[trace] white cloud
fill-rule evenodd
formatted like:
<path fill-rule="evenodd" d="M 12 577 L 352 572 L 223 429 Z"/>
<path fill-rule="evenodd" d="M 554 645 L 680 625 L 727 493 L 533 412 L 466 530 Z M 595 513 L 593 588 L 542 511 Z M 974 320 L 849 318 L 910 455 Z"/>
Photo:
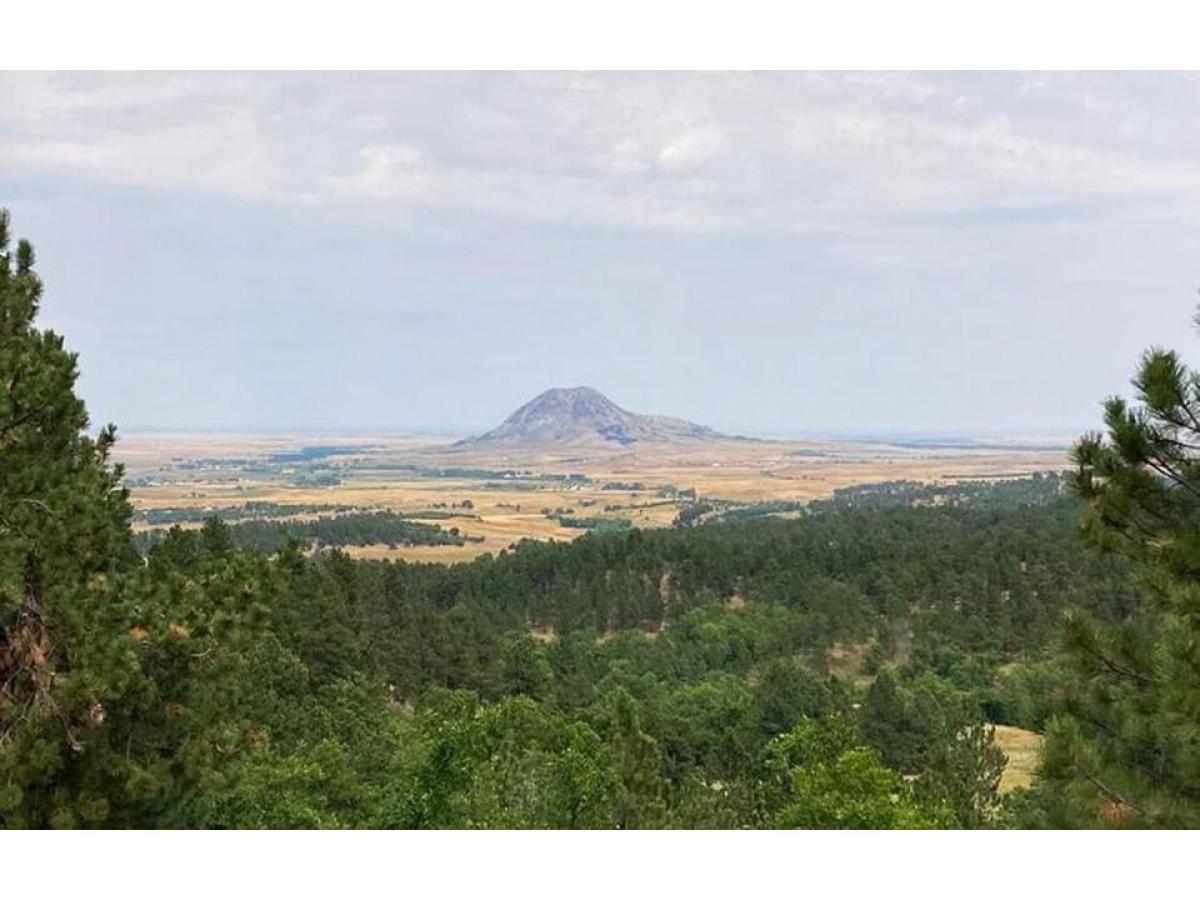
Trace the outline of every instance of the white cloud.
<path fill-rule="evenodd" d="M 336 196 L 366 202 L 414 202 L 427 198 L 434 187 L 434 180 L 429 170 L 425 154 L 416 146 L 400 144 L 370 144 L 359 150 L 360 166 L 352 173 L 328 175 L 317 196 Z"/>
<path fill-rule="evenodd" d="M 658 163 L 662 168 L 673 171 L 684 171 L 697 168 L 714 159 L 721 151 L 725 143 L 724 136 L 720 130 L 712 126 L 704 126 L 690 129 L 663 147 L 658 154 Z"/>
<path fill-rule="evenodd" d="M 1178 113 L 1180 103 L 1200 99 L 1200 77 L 1161 75 L 1158 81 L 1102 75 L 700 74 L 450 74 L 440 75 L 90 75 L 0 74 L 0 176 L 46 175 L 170 191 L 201 191 L 242 199 L 410 214 L 432 209 L 568 225 L 633 229 L 828 230 L 882 217 L 933 217 L 1015 207 L 1168 197 L 1194 203 L 1200 188 L 1200 125 Z"/>

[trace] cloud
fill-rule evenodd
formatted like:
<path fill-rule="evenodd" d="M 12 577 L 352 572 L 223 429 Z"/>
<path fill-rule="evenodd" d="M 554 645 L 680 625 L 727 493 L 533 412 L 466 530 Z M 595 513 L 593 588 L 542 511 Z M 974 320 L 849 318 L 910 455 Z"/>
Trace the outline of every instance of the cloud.
<path fill-rule="evenodd" d="M 427 202 L 436 186 L 425 155 L 419 147 L 403 144 L 370 144 L 359 150 L 360 166 L 351 173 L 328 175 L 322 183 L 324 190 L 317 194 L 365 202 Z"/>
<path fill-rule="evenodd" d="M 666 145 L 658 154 L 658 163 L 662 168 L 673 171 L 682 171 L 696 168 L 714 159 L 721 151 L 724 145 L 724 134 L 712 125 L 690 129 Z"/>
<path fill-rule="evenodd" d="M 252 202 L 287 204 L 411 220 L 426 212 L 492 216 L 543 225 L 670 231 L 824 231 L 832 233 L 865 221 L 984 216 L 989 209 L 1086 208 L 1096 200 L 1137 203 L 1155 196 L 1192 204 L 1200 193 L 1200 127 L 1177 109 L 1200 98 L 1198 76 L 1035 75 L 502 73 L 311 75 L 15 74 L 0 74 L 0 176 L 35 174 L 161 191 L 201 192 Z"/>
<path fill-rule="evenodd" d="M 725 427 L 1058 425 L 1092 420 L 1096 397 L 1122 388 L 1142 346 L 1180 343 L 1195 292 L 1200 160 L 1200 76 L 1188 74 L 621 73 L 147 74 L 0 73 L 0 192 L 39 249 L 48 286 L 45 320 L 77 343 L 96 422 L 229 426 L 486 424 L 526 394 L 553 383 L 594 383 L 643 408 L 680 412 Z"/>

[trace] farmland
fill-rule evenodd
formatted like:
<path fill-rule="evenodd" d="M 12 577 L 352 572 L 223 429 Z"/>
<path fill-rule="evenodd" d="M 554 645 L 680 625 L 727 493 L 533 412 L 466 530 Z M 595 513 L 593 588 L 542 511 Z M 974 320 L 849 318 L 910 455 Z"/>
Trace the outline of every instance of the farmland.
<path fill-rule="evenodd" d="M 387 511 L 465 534 L 462 543 L 349 546 L 346 552 L 357 557 L 452 562 L 506 549 L 523 539 L 570 541 L 592 527 L 666 527 L 687 509 L 731 510 L 772 503 L 781 509 L 830 496 L 837 488 L 901 480 L 933 484 L 1013 478 L 1066 467 L 1065 451 L 1048 446 L 914 446 L 858 442 L 741 441 L 691 445 L 668 443 L 616 449 L 590 445 L 555 450 L 483 450 L 459 446 L 449 437 L 311 435 L 134 435 L 124 436 L 118 445 L 137 515 L 135 530 L 162 529 L 164 521 L 196 528 L 207 513 L 240 522 L 247 517 L 302 521 L 354 511 Z"/>

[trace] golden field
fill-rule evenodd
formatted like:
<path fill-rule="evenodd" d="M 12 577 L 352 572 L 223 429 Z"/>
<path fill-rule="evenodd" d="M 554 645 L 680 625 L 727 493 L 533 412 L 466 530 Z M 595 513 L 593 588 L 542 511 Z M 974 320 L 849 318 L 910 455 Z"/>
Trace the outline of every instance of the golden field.
<path fill-rule="evenodd" d="M 123 435 L 115 456 L 125 464 L 135 509 L 192 508 L 199 510 L 230 509 L 251 501 L 388 510 L 408 514 L 437 509 L 444 527 L 456 526 L 473 540 L 462 546 L 347 548 L 353 556 L 450 562 L 499 551 L 523 538 L 569 540 L 584 532 L 561 525 L 543 512 L 560 510 L 574 516 L 627 518 L 638 527 L 667 526 L 690 500 L 660 496 L 664 485 L 694 491 L 699 499 L 746 503 L 776 500 L 805 501 L 829 496 L 838 487 L 905 479 L 931 483 L 1014 477 L 1067 467 L 1066 450 L 1007 447 L 912 447 L 876 443 L 768 441 L 639 445 L 632 449 L 583 444 L 550 452 L 482 450 L 456 446 L 450 438 L 400 436 L 286 435 Z M 312 462 L 271 461 L 271 457 L 317 447 L 339 451 L 315 464 L 341 481 L 331 486 L 298 483 Z M 518 470 L 529 477 L 582 474 L 588 481 L 580 484 L 481 476 L 430 476 L 429 469 Z M 639 489 L 602 489 L 604 483 L 641 484 Z"/>
<path fill-rule="evenodd" d="M 1001 777 L 999 788 L 1000 793 L 1004 794 L 1031 784 L 1039 762 L 1043 738 L 1040 734 L 1013 726 L 1005 725 L 995 725 L 995 744 L 1007 756 L 1008 760 Z"/>

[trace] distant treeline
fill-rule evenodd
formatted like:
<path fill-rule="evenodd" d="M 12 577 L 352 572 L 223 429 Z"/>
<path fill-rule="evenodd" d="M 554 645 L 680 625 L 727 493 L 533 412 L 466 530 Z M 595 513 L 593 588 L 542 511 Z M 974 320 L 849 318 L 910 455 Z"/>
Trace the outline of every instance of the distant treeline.
<path fill-rule="evenodd" d="M 555 515 L 551 517 L 556 519 L 562 527 L 584 529 L 601 532 L 626 530 L 633 526 L 630 519 L 621 517 L 592 517 L 568 515 Z"/>
<path fill-rule="evenodd" d="M 397 513 L 385 511 L 351 513 L 305 521 L 251 520 L 226 525 L 233 546 L 266 554 L 277 553 L 294 541 L 304 546 L 335 547 L 383 544 L 391 547 L 425 545 L 462 545 L 468 539 L 456 528 L 444 529 L 436 525 L 412 521 Z M 164 540 L 169 529 L 154 529 L 135 535 L 139 548 L 144 554 Z"/>
<path fill-rule="evenodd" d="M 263 501 L 251 501 L 238 506 L 215 509 L 201 509 L 193 507 L 164 508 L 140 510 L 134 515 L 134 521 L 154 525 L 166 525 L 202 522 L 211 517 L 216 517 L 227 521 L 236 520 L 276 518 L 295 515 L 312 515 L 351 512 L 355 507 L 343 505 L 309 504 L 281 504 Z"/>
<path fill-rule="evenodd" d="M 1044 505 L 1055 502 L 1065 495 L 1067 482 L 1064 473 L 1046 472 L 1019 479 L 963 482 L 947 484 L 927 484 L 904 480 L 852 486 L 836 489 L 831 499 L 811 502 L 806 509 L 812 514 L 832 509 L 871 509 L 936 505 L 1007 511 L 1030 505 Z"/>
<path fill-rule="evenodd" d="M 1032 505 L 1046 505 L 1062 498 L 1067 490 L 1064 474 L 1049 472 L 1013 480 L 1000 478 L 945 484 L 931 484 L 904 480 L 858 485 L 835 489 L 831 498 L 806 502 L 779 500 L 742 505 L 730 500 L 705 499 L 692 503 L 682 508 L 673 521 L 676 526 L 711 525 L 733 523 L 786 513 L 817 515 L 838 510 L 910 508 L 925 506 L 945 506 L 997 511 L 1010 511 Z"/>
<path fill-rule="evenodd" d="M 569 482 L 575 484 L 589 483 L 590 479 L 582 473 L 536 473 L 531 470 L 507 469 L 490 469 L 475 467 L 429 467 L 410 464 L 372 464 L 366 468 L 379 472 L 403 472 L 418 478 L 457 478 L 473 480 L 502 479 L 506 481 L 533 482 Z"/>
<path fill-rule="evenodd" d="M 267 460 L 272 463 L 287 463 L 310 462 L 329 458 L 333 456 L 359 454 L 367 451 L 373 448 L 362 446 L 336 446 L 319 445 L 303 447 L 296 451 L 288 451 L 271 454 Z"/>
<path fill-rule="evenodd" d="M 746 506 L 742 506 L 722 512 L 712 518 L 714 522 L 733 522 L 790 512 L 800 511 L 806 508 L 806 503 L 798 501 L 770 501 Z"/>
<path fill-rule="evenodd" d="M 680 510 L 674 520 L 673 524 L 678 527 L 685 527 L 697 524 L 702 517 L 707 514 L 713 512 L 716 508 L 712 503 L 705 501 L 701 501 L 689 505 Z"/>

